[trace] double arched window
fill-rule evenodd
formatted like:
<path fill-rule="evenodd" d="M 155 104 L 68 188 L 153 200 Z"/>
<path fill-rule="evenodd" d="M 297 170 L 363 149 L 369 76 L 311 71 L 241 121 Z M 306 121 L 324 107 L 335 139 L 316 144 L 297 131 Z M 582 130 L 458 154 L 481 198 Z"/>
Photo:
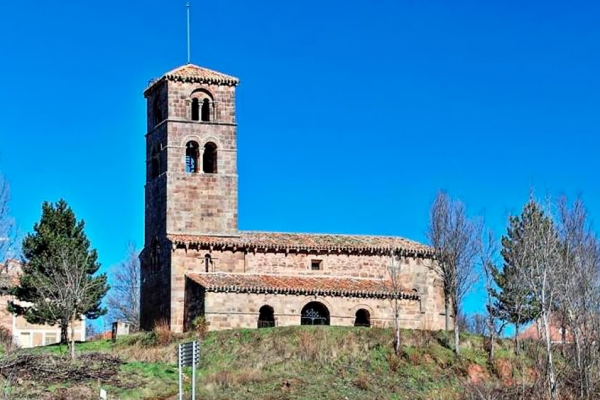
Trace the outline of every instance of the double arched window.
<path fill-rule="evenodd" d="M 192 94 L 191 109 L 191 120 L 196 121 L 208 122 L 212 120 L 212 111 L 214 103 L 213 104 L 212 96 L 207 92 L 203 90 L 198 90 Z"/>
<path fill-rule="evenodd" d="M 201 169 L 203 173 L 213 174 L 217 174 L 217 167 L 218 163 L 217 159 L 217 147 L 215 143 L 211 142 L 206 143 L 203 149 L 202 156 L 202 163 L 200 167 L 200 149 L 198 143 L 195 141 L 190 141 L 186 144 L 185 167 L 187 173 L 198 173 Z"/>

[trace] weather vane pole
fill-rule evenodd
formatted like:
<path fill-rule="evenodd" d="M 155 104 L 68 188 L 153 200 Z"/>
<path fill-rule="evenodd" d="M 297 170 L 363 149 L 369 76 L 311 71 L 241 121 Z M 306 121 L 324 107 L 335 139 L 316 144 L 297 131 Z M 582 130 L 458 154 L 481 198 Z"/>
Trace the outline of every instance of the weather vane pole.
<path fill-rule="evenodd" d="M 189 65 L 191 61 L 190 50 L 190 3 L 188 2 L 186 3 L 187 17 L 187 62 Z"/>

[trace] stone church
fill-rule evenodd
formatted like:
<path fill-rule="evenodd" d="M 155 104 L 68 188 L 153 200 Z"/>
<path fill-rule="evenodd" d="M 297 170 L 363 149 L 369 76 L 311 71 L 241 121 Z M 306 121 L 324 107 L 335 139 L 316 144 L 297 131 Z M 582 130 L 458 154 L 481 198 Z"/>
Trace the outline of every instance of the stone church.
<path fill-rule="evenodd" d="M 444 298 L 442 285 L 428 246 L 404 238 L 359 235 L 313 234 L 240 231 L 238 227 L 237 125 L 235 103 L 235 90 L 240 81 L 236 78 L 188 63 L 152 81 L 144 93 L 147 104 L 145 211 L 145 245 L 141 255 L 141 325 L 145 330 L 166 322 L 174 332 L 189 330 L 196 318 L 203 317 L 211 330 L 314 324 L 346 326 L 388 326 L 393 324 L 393 299 L 399 297 L 401 327 L 421 329 L 444 329 Z M 389 269 L 393 265 L 399 273 L 396 284 L 391 284 Z"/>

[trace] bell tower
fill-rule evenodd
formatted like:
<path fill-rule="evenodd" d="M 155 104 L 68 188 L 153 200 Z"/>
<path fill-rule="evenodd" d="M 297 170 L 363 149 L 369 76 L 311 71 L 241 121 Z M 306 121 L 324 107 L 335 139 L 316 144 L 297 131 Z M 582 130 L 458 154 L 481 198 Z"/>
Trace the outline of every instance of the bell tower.
<path fill-rule="evenodd" d="M 147 171 L 146 188 L 146 243 L 154 237 L 169 234 L 208 235 L 235 235 L 237 231 L 237 149 L 235 111 L 235 88 L 239 81 L 235 78 L 191 64 L 187 64 L 168 73 L 152 84 L 145 92 L 148 114 L 148 132 L 146 136 Z"/>
<path fill-rule="evenodd" d="M 144 93 L 147 103 L 145 212 L 145 246 L 141 256 L 142 276 L 141 322 L 143 328 L 151 328 L 149 320 L 155 322 L 160 319 L 170 320 L 170 308 L 167 301 L 171 296 L 172 272 L 170 262 L 170 246 L 167 235 L 191 235 L 236 236 L 238 229 L 237 126 L 235 116 L 235 89 L 239 82 L 237 78 L 191 64 L 186 64 L 167 73 L 158 79 L 151 81 Z"/>

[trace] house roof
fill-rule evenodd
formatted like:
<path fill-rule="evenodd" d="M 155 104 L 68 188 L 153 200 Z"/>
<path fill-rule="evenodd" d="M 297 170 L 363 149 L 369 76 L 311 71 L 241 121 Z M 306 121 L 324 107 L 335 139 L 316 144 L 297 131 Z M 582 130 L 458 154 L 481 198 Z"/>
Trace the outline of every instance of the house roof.
<path fill-rule="evenodd" d="M 324 234 L 289 233 L 261 232 L 244 231 L 235 236 L 189 235 L 168 235 L 168 239 L 174 244 L 188 246 L 188 245 L 201 246 L 240 247 L 265 249 L 306 251 L 307 250 L 341 251 L 348 250 L 371 251 L 381 251 L 400 250 L 425 255 L 433 255 L 433 248 L 408 239 L 397 237 L 358 235 Z"/>
<path fill-rule="evenodd" d="M 216 71 L 205 68 L 192 64 L 186 64 L 176 68 L 166 73 L 158 79 L 151 81 L 149 87 L 151 87 L 157 82 L 163 80 L 198 83 L 234 86 L 239 85 L 239 79 Z"/>
<path fill-rule="evenodd" d="M 376 279 L 348 278 L 321 276 L 292 276 L 261 274 L 251 274 L 217 273 L 193 274 L 185 275 L 190 279 L 203 287 L 210 292 L 266 293 L 333 296 L 356 297 L 371 297 L 384 298 L 395 297 L 389 280 Z M 417 292 L 402 288 L 399 291 L 403 299 L 419 300 L 419 296 Z"/>

